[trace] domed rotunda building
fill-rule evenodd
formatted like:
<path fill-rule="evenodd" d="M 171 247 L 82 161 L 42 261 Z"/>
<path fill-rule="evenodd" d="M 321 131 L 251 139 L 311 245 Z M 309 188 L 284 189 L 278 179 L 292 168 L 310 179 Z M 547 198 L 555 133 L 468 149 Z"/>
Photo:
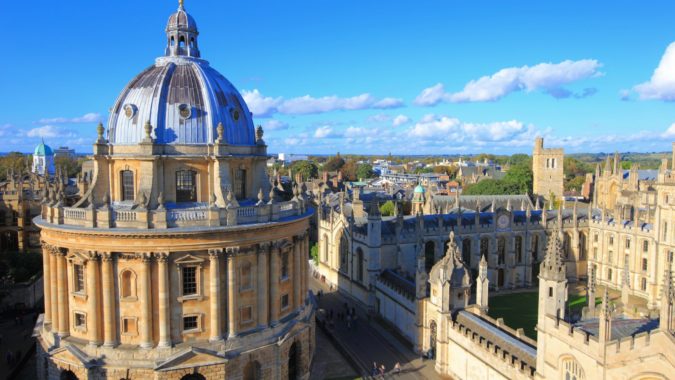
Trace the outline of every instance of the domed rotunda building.
<path fill-rule="evenodd" d="M 181 0 L 178 10 L 170 16 L 166 30 L 166 54 L 128 83 L 112 107 L 107 130 L 100 124 L 93 151 L 89 185 L 76 205 L 66 207 L 63 192 L 53 188 L 43 202 L 41 215 L 33 221 L 40 227 L 43 251 L 45 311 L 38 321 L 38 378 L 50 379 L 307 379 L 314 346 L 314 304 L 308 296 L 307 273 L 309 219 L 312 212 L 297 189 L 289 202 L 276 198 L 266 172 L 267 149 L 260 126 L 256 131 L 247 105 L 232 84 L 201 58 L 196 21 L 186 12 Z"/>

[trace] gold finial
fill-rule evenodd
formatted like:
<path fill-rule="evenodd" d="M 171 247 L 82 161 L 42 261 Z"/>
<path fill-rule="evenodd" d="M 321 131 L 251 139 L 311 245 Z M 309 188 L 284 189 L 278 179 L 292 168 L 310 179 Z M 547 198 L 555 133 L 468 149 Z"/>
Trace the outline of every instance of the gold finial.
<path fill-rule="evenodd" d="M 179 8 L 183 8 L 184 6 L 184 0 L 179 0 Z"/>

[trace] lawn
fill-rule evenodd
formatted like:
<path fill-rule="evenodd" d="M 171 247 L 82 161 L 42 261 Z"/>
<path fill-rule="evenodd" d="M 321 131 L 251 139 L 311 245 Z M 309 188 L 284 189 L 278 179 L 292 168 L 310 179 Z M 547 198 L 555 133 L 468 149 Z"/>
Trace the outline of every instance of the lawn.
<path fill-rule="evenodd" d="M 506 325 L 514 329 L 523 328 L 526 336 L 536 340 L 536 334 L 535 327 L 537 322 L 538 292 L 528 292 L 526 293 L 519 293 L 495 296 L 489 298 L 489 306 L 488 315 L 493 318 L 503 318 Z"/>
<path fill-rule="evenodd" d="M 537 323 L 538 296 L 538 292 L 531 292 L 500 295 L 489 298 L 489 308 L 488 312 L 489 316 L 496 319 L 503 318 L 506 325 L 514 329 L 523 328 L 526 336 L 536 340 L 536 334 L 535 327 Z M 586 305 L 586 296 L 582 294 L 570 294 L 568 298 L 568 306 L 572 312 L 578 311 Z M 598 302 L 598 298 L 596 298 L 596 305 Z"/>

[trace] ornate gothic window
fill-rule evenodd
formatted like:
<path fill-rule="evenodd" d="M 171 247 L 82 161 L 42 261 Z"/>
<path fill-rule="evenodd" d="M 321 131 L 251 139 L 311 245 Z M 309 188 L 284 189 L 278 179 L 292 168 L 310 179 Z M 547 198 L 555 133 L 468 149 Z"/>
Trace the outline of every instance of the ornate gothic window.
<path fill-rule="evenodd" d="M 132 170 L 125 170 L 121 172 L 122 194 L 122 201 L 133 201 L 135 197 L 134 182 L 134 176 Z"/>
<path fill-rule="evenodd" d="M 196 202 L 197 200 L 196 171 L 191 170 L 180 170 L 176 172 L 176 202 Z"/>
<path fill-rule="evenodd" d="M 504 264 L 505 262 L 505 251 L 506 245 L 505 238 L 503 237 L 499 237 L 498 240 L 497 244 L 498 248 L 498 264 Z"/>
<path fill-rule="evenodd" d="M 515 239 L 515 245 L 516 259 L 518 263 L 522 263 L 523 259 L 522 250 L 523 245 L 522 242 L 522 237 L 520 236 L 516 236 Z"/>
<path fill-rule="evenodd" d="M 364 255 L 362 250 L 359 246 L 359 248 L 357 248 L 357 277 L 356 275 L 357 281 L 358 281 L 362 283 L 363 281 L 364 261 Z"/>
<path fill-rule="evenodd" d="M 563 359 L 562 365 L 562 369 L 564 376 L 564 380 L 584 380 L 585 378 L 584 373 L 582 368 L 577 361 L 571 358 Z"/>
<path fill-rule="evenodd" d="M 489 252 L 488 253 L 489 247 L 489 242 L 488 238 L 482 238 L 480 241 L 480 252 L 481 256 L 486 257 L 486 259 L 487 259 Z"/>
<path fill-rule="evenodd" d="M 329 242 L 328 235 L 326 234 L 324 234 L 323 241 L 323 254 L 322 261 L 324 262 L 328 262 L 329 252 Z"/>
<path fill-rule="evenodd" d="M 344 233 L 340 238 L 339 257 L 340 261 L 339 262 L 339 270 L 346 273 L 348 269 L 348 263 L 349 243 Z"/>
<path fill-rule="evenodd" d="M 462 240 L 462 258 L 464 262 L 467 266 L 470 266 L 471 262 L 471 238 L 467 238 Z"/>
<path fill-rule="evenodd" d="M 429 241 L 425 243 L 425 268 L 427 273 L 429 273 L 435 263 L 435 245 L 433 241 Z"/>

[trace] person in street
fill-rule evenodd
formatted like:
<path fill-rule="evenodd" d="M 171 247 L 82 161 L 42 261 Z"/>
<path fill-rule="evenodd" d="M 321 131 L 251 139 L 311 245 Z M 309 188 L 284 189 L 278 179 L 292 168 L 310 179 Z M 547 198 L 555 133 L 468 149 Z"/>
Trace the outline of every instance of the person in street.
<path fill-rule="evenodd" d="M 394 368 L 394 374 L 399 375 L 401 371 L 400 364 L 399 362 L 396 362 Z"/>
<path fill-rule="evenodd" d="M 384 364 L 381 364 L 380 369 L 380 375 L 383 379 L 384 378 L 385 372 L 385 368 Z"/>
<path fill-rule="evenodd" d="M 371 371 L 371 376 L 375 377 L 376 376 L 378 375 L 379 370 L 376 362 L 373 362 L 373 367 Z"/>

